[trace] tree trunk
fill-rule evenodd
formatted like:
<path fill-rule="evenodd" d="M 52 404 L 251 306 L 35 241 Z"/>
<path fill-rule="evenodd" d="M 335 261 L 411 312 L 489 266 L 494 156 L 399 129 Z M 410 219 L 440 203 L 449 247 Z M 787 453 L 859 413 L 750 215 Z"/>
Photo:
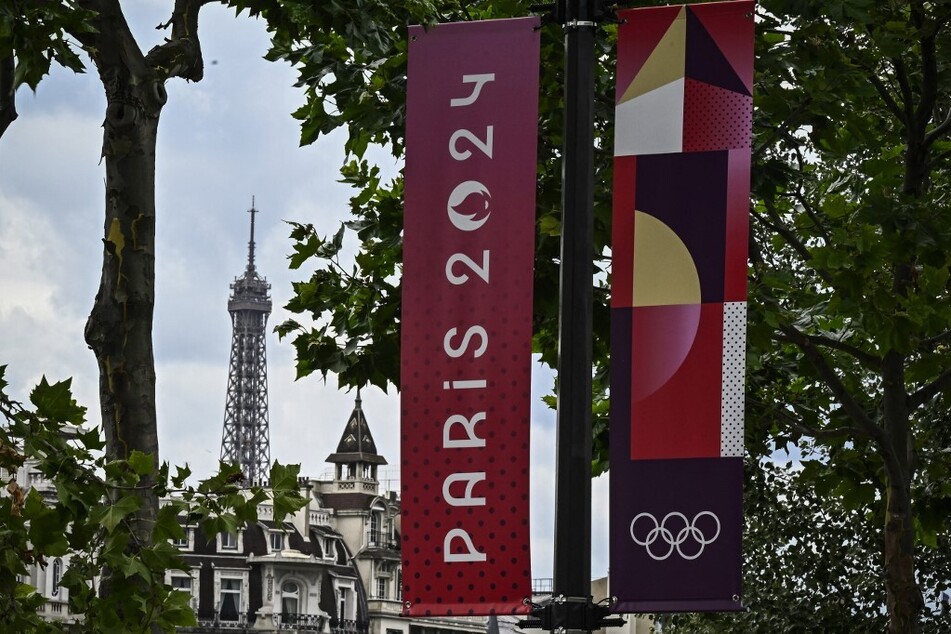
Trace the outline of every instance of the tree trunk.
<path fill-rule="evenodd" d="M 92 56 L 107 96 L 102 155 L 105 161 L 106 177 L 103 267 L 99 290 L 85 329 L 85 339 L 96 356 L 100 374 L 100 404 L 107 456 L 111 459 L 126 459 L 135 451 L 151 455 L 155 468 L 159 463 L 155 394 L 155 374 L 152 339 L 155 278 L 155 150 L 159 115 L 167 97 L 161 81 L 146 63 L 117 5 L 106 2 L 97 20 L 99 33 L 104 34 Z M 132 552 L 152 544 L 151 533 L 158 510 L 158 500 L 152 488 L 154 477 L 145 477 L 140 483 L 141 508 L 130 517 L 133 536 Z M 110 585 L 104 581 L 105 593 Z"/>
<path fill-rule="evenodd" d="M 884 565 L 887 607 L 889 616 L 889 632 L 906 634 L 921 632 L 919 617 L 924 602 L 915 577 L 915 534 L 911 494 L 911 484 L 914 473 L 913 449 L 904 379 L 904 359 L 898 352 L 890 351 L 885 356 L 883 364 L 883 411 L 887 449 L 884 458 L 887 492 L 884 534 Z"/>
<path fill-rule="evenodd" d="M 106 168 L 104 251 L 101 283 L 86 328 L 86 340 L 96 355 L 100 373 L 100 405 L 108 457 L 125 460 L 134 450 L 149 454 L 158 466 L 158 445 L 155 400 L 155 375 L 152 341 L 155 267 L 154 263 L 155 223 L 154 190 L 155 147 L 159 110 L 151 111 L 110 98 L 106 116 L 103 150 Z M 143 504 L 139 520 L 154 520 L 158 504 L 148 486 L 152 481 L 142 483 Z M 136 533 L 140 543 L 150 544 L 150 526 L 143 526 Z"/>

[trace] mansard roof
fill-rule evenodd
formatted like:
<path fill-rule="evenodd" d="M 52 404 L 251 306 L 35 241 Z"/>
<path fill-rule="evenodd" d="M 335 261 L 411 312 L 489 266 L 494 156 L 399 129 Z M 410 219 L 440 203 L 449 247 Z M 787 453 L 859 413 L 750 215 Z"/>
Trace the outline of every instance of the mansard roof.
<path fill-rule="evenodd" d="M 354 408 L 349 418 L 335 453 L 326 458 L 327 462 L 338 464 L 366 463 L 373 464 L 387 464 L 386 460 L 379 455 L 365 416 L 362 409 L 362 400 L 358 389 Z"/>

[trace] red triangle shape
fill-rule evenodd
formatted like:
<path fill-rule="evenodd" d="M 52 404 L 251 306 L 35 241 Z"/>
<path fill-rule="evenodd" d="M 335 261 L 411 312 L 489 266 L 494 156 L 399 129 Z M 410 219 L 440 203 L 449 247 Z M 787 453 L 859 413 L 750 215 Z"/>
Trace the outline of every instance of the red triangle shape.
<path fill-rule="evenodd" d="M 644 9 L 630 9 L 618 12 L 618 17 L 621 22 L 618 31 L 616 101 L 623 95 L 680 12 L 682 6 L 667 6 Z"/>

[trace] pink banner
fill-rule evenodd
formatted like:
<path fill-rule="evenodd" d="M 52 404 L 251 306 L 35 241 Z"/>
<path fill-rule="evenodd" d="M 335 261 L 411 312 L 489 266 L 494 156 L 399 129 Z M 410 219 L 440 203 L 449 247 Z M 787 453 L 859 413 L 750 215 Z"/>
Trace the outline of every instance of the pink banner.
<path fill-rule="evenodd" d="M 527 612 L 524 599 L 531 597 L 529 526 L 530 355 L 531 351 L 539 46 L 537 17 L 409 28 L 401 337 L 402 572 L 404 615 L 478 615 Z"/>

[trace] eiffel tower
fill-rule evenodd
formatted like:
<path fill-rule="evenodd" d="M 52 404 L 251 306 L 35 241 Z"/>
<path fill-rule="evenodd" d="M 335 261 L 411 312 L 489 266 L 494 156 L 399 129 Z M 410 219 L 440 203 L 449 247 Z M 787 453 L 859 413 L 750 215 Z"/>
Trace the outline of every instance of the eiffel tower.
<path fill-rule="evenodd" d="M 233 332 L 220 459 L 224 462 L 239 465 L 248 484 L 264 484 L 269 477 L 270 463 L 265 327 L 271 311 L 270 284 L 256 272 L 254 234 L 256 210 L 252 199 L 248 264 L 243 275 L 235 279 L 228 305 L 232 321 Z"/>

